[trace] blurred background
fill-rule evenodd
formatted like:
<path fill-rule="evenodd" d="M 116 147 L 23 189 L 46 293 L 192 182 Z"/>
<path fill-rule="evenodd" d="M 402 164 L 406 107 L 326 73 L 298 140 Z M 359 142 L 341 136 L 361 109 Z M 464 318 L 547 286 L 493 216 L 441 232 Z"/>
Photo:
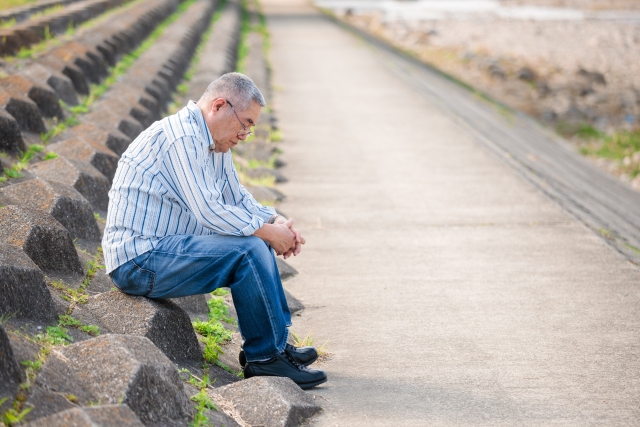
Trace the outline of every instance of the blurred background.
<path fill-rule="evenodd" d="M 316 0 L 316 5 L 329 11 L 348 23 L 385 40 L 482 92 L 501 103 L 529 114 L 570 140 L 579 151 L 599 166 L 640 191 L 640 1 L 624 0 L 421 0 L 414 1 L 362 0 Z"/>

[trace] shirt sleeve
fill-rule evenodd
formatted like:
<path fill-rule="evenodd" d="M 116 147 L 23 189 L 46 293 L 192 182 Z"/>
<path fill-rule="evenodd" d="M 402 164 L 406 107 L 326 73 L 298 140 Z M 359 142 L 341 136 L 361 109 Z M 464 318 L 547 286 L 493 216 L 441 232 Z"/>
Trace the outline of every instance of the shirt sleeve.
<path fill-rule="evenodd" d="M 167 151 L 163 160 L 163 171 L 169 184 L 182 204 L 186 206 L 203 226 L 217 233 L 226 235 L 245 236 L 251 235 L 269 220 L 262 211 L 259 215 L 255 210 L 250 210 L 243 205 L 231 205 L 225 204 L 221 191 L 216 185 L 214 176 L 207 169 L 208 152 L 202 149 L 202 145 L 193 137 L 185 136 L 175 141 Z"/>
<path fill-rule="evenodd" d="M 230 155 L 228 160 L 228 164 L 225 165 L 225 170 L 227 175 L 227 179 L 231 186 L 231 188 L 234 193 L 234 197 L 237 202 L 236 205 L 262 218 L 264 222 L 268 222 L 270 218 L 276 214 L 275 208 L 264 206 L 255 200 L 255 199 L 245 187 L 240 183 L 237 171 Z"/>

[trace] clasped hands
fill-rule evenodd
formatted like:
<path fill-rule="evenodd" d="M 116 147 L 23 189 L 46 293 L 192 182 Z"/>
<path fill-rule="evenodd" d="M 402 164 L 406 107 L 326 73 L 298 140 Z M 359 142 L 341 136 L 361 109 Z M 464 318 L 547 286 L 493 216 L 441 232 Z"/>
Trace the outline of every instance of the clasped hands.
<path fill-rule="evenodd" d="M 305 240 L 301 235 L 299 231 L 295 228 L 293 219 L 288 220 L 282 216 L 278 216 L 273 224 L 264 224 L 260 229 L 256 231 L 255 235 L 266 241 L 273 248 L 277 255 L 281 255 L 286 259 L 292 255 L 296 256 L 301 252 L 301 245 L 305 244 Z"/>

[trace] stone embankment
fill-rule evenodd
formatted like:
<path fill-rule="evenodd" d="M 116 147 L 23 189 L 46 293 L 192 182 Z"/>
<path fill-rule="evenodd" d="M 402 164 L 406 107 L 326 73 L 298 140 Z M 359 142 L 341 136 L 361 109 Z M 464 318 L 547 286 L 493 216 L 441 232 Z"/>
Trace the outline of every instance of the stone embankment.
<path fill-rule="evenodd" d="M 2 30 L 6 36 L 0 71 L 0 191 L 0 424 L 39 426 L 140 426 L 233 425 L 296 426 L 320 410 L 314 400 L 286 378 L 258 378 L 242 381 L 237 355 L 241 344 L 230 298 L 210 295 L 160 301 L 128 296 L 115 289 L 103 269 L 100 245 L 110 187 L 120 155 L 143 129 L 192 98 L 197 100 L 211 80 L 237 67 L 253 78 L 270 100 L 269 71 L 265 49 L 267 35 L 256 4 L 242 6 L 235 1 L 195 0 L 95 0 L 46 2 L 2 14 L 17 23 Z M 275 168 L 281 164 L 275 142 L 281 139 L 272 110 L 262 114 L 254 139 L 239 146 L 234 158 L 244 183 L 260 201 L 273 204 L 285 197 L 273 185 L 286 179 Z M 297 273 L 279 259 L 282 280 Z M 292 295 L 286 293 L 293 313 L 304 308 Z"/>

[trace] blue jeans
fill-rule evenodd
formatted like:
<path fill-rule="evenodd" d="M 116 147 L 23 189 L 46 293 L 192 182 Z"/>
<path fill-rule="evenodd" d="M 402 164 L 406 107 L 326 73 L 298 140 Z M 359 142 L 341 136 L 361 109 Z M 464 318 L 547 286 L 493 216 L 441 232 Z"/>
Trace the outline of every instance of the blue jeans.
<path fill-rule="evenodd" d="M 123 264 L 111 273 L 111 277 L 116 286 L 125 293 L 153 298 L 174 298 L 207 293 L 221 287 L 229 287 L 238 316 L 239 328 L 244 340 L 244 351 L 248 361 L 266 360 L 283 352 L 289 335 L 287 327 L 291 325 L 291 315 L 286 301 L 273 251 L 264 241 L 255 236 L 239 237 L 216 235 L 201 236 L 189 235 L 174 235 L 162 238 L 154 249 Z"/>

